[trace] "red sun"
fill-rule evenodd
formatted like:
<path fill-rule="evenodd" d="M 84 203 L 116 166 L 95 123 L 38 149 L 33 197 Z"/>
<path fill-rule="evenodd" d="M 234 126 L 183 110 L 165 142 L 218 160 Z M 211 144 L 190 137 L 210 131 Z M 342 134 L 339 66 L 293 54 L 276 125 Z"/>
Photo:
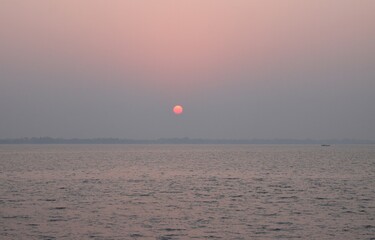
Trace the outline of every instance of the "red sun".
<path fill-rule="evenodd" d="M 183 113 L 183 107 L 181 105 L 178 105 L 174 106 L 173 110 L 174 114 L 179 115 Z"/>

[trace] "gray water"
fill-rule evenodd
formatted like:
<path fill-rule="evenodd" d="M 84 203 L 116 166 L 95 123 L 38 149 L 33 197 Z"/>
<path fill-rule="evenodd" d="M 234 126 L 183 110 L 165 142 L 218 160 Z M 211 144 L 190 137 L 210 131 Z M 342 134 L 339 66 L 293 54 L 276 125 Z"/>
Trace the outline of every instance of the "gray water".
<path fill-rule="evenodd" d="M 302 145 L 101 145 L 0 145 L 0 239 L 213 239 L 375 239 L 375 146 L 335 146 L 327 147 Z"/>

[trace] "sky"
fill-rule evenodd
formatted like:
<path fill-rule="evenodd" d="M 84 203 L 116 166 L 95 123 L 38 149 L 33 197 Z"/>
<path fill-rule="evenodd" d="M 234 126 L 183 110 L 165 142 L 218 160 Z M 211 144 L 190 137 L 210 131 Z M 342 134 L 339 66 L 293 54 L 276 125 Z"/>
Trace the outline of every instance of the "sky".
<path fill-rule="evenodd" d="M 45 136 L 71 138 L 115 137 L 137 139 L 153 139 L 178 137 L 224 139 L 282 138 L 305 139 L 341 139 L 345 138 L 375 140 L 375 13 L 375 1 L 369 0 L 177 0 L 27 0 L 0 0 L 0 138 L 41 137 Z M 185 108 L 183 114 L 175 115 L 172 110 L 177 103 Z"/>

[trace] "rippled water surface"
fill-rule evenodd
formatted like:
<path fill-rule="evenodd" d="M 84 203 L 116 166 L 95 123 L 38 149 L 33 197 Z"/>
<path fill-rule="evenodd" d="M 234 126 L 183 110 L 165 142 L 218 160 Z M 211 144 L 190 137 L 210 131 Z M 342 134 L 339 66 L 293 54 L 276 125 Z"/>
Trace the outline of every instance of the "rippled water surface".
<path fill-rule="evenodd" d="M 213 239 L 375 239 L 375 146 L 337 146 L 325 147 L 304 145 L 300 146 L 287 145 L 97 145 L 0 145 L 0 239 Z"/>

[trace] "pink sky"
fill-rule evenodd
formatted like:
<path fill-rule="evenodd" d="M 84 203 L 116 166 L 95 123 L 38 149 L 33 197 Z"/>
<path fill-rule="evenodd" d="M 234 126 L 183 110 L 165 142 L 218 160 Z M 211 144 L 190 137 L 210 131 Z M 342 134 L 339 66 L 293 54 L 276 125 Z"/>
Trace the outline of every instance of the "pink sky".
<path fill-rule="evenodd" d="M 375 44 L 375 0 L 319 0 L 309 1 L 287 0 L 282 1 L 274 0 L 178 0 L 131 0 L 127 1 L 71 0 L 58 1 L 40 0 L 4 0 L 0 2 L 1 55 L 0 60 L 4 67 L 4 74 L 14 75 L 21 74 L 30 75 L 48 72 L 52 75 L 56 74 L 80 72 L 84 77 L 64 82 L 34 78 L 34 83 L 51 86 L 90 85 L 100 88 L 129 88 L 146 93 L 158 92 L 176 101 L 186 101 L 194 95 L 216 93 L 228 87 L 234 92 L 243 89 L 272 95 L 273 91 L 288 91 L 288 86 L 310 86 L 311 91 L 317 91 L 325 85 L 332 86 L 336 84 L 344 89 L 350 89 L 353 79 L 340 79 L 340 71 L 351 69 L 356 78 L 359 72 L 367 77 L 359 80 L 364 89 L 373 84 L 368 80 L 372 73 L 366 72 L 374 62 Z M 315 80 L 307 82 L 298 78 L 299 73 Z M 104 77 L 90 78 L 91 74 Z"/>

